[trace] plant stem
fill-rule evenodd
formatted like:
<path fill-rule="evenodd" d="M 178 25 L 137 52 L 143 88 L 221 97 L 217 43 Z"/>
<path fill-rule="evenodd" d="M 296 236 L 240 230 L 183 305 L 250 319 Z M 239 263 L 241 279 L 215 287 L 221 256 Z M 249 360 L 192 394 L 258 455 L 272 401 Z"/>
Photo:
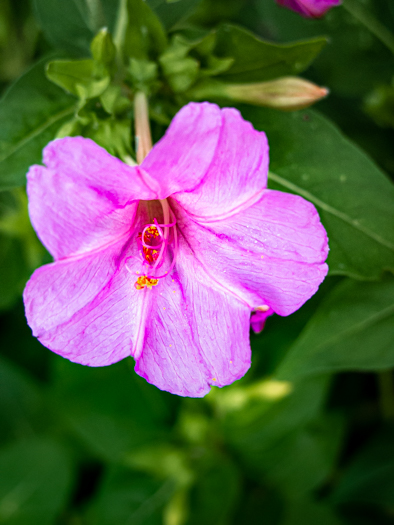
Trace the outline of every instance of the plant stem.
<path fill-rule="evenodd" d="M 343 0 L 343 7 L 355 18 L 362 24 L 394 54 L 394 35 L 378 20 L 357 0 Z"/>
<path fill-rule="evenodd" d="M 394 421 L 394 380 L 392 371 L 388 370 L 377 373 L 378 380 L 380 393 L 380 402 L 381 412 L 384 419 L 390 421 Z"/>
<path fill-rule="evenodd" d="M 134 112 L 135 124 L 136 150 L 137 163 L 141 164 L 144 159 L 152 148 L 152 141 L 151 137 L 149 117 L 147 96 L 144 92 L 140 91 L 134 95 Z"/>

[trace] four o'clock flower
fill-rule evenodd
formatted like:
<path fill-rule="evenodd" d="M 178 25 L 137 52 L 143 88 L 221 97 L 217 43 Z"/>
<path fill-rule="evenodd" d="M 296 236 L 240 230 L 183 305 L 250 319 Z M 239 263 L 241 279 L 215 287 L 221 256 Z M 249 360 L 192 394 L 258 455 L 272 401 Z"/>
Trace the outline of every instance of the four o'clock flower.
<path fill-rule="evenodd" d="M 288 8 L 300 14 L 305 17 L 310 18 L 318 18 L 323 16 L 327 11 L 333 7 L 341 4 L 341 0 L 276 0 L 278 4 Z"/>
<path fill-rule="evenodd" d="M 249 339 L 251 312 L 260 312 L 257 322 L 261 324 L 267 314 L 290 315 L 314 294 L 326 274 L 327 238 L 314 206 L 301 197 L 267 189 L 268 147 L 266 136 L 244 121 L 237 110 L 206 103 L 190 103 L 177 114 L 164 137 L 156 144 L 139 166 L 132 167 L 113 157 L 91 140 L 80 137 L 57 139 L 44 149 L 44 166 L 32 166 L 28 174 L 29 213 L 34 227 L 55 261 L 35 271 L 24 291 L 26 314 L 34 335 L 47 347 L 74 362 L 92 366 L 108 365 L 131 355 L 136 360 L 135 371 L 161 389 L 183 396 L 204 396 L 212 385 L 224 386 L 243 376 L 250 366 L 251 358 Z"/>

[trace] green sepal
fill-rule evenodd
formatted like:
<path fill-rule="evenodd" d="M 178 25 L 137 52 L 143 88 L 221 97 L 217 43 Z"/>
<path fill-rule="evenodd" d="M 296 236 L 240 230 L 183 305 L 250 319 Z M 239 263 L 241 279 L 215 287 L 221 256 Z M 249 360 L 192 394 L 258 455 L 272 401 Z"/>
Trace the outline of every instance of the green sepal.
<path fill-rule="evenodd" d="M 59 60 L 48 63 L 46 70 L 46 74 L 49 80 L 53 82 L 67 91 L 83 100 L 100 96 L 107 88 L 111 80 L 107 70 L 95 61 L 91 59 L 77 60 L 72 61 L 66 60 Z"/>
<path fill-rule="evenodd" d="M 174 92 L 179 93 L 186 91 L 197 79 L 199 71 L 199 61 L 194 58 L 187 56 L 193 46 L 182 37 L 179 35 L 175 35 L 169 48 L 160 56 L 159 60 L 163 73 Z"/>

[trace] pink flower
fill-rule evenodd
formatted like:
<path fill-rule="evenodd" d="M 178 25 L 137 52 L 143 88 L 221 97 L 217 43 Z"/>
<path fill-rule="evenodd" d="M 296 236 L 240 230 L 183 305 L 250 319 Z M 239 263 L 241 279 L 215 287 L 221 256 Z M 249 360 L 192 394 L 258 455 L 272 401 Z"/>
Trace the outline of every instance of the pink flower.
<path fill-rule="evenodd" d="M 312 18 L 318 18 L 322 16 L 332 7 L 340 5 L 341 0 L 276 0 L 279 5 L 286 7 L 300 14 L 305 17 Z"/>
<path fill-rule="evenodd" d="M 132 355 L 136 361 L 135 372 L 161 389 L 183 396 L 204 396 L 212 385 L 224 386 L 243 376 L 250 366 L 249 328 L 252 310 L 269 308 L 281 315 L 290 315 L 314 294 L 326 274 L 327 238 L 314 206 L 298 196 L 266 189 L 268 166 L 268 146 L 265 134 L 257 131 L 233 108 L 220 109 L 217 105 L 190 103 L 177 114 L 163 139 L 156 144 L 141 166 L 131 167 L 113 157 L 89 139 L 79 137 L 54 140 L 44 149 L 44 166 L 32 166 L 28 174 L 29 211 L 34 228 L 56 261 L 36 270 L 25 288 L 24 297 L 27 318 L 35 336 L 48 348 L 72 361 L 91 366 L 105 366 Z"/>

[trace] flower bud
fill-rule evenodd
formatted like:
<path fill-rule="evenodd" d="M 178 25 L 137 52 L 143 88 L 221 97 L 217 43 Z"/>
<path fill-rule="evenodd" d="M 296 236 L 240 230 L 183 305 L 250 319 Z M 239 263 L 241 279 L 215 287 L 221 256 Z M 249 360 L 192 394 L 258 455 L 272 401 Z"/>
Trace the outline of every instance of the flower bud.
<path fill-rule="evenodd" d="M 279 5 L 286 7 L 296 12 L 305 17 L 310 18 L 318 18 L 322 16 L 331 8 L 340 4 L 342 2 L 339 0 L 276 0 Z"/>
<path fill-rule="evenodd" d="M 266 82 L 249 84 L 236 84 L 227 86 L 227 93 L 235 100 L 278 109 L 291 111 L 306 108 L 326 96 L 329 92 L 327 88 L 320 87 L 304 79 L 296 77 L 283 77 L 275 80 Z"/>
<path fill-rule="evenodd" d="M 304 79 L 296 77 L 283 77 L 270 81 L 256 83 L 234 84 L 226 84 L 216 81 L 209 81 L 199 85 L 189 92 L 189 95 L 196 100 L 215 99 L 227 99 L 239 102 L 243 102 L 259 106 L 271 107 L 285 111 L 289 111 L 303 109 L 311 105 L 327 95 L 329 91 L 327 88 L 320 87 Z"/>

